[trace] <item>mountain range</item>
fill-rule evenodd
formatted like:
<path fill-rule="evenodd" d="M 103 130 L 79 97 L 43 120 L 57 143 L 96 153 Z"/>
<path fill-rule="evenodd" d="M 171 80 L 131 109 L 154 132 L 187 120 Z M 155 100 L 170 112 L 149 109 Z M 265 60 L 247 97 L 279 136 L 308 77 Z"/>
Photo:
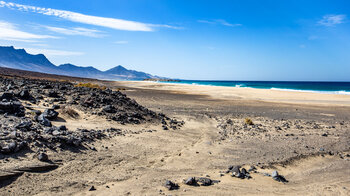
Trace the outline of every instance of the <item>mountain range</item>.
<path fill-rule="evenodd" d="M 43 54 L 39 54 L 35 55 L 29 54 L 23 49 L 16 49 L 12 46 L 0 46 L 0 67 L 5 67 L 23 70 L 39 72 L 52 74 L 72 76 L 79 77 L 100 79 L 111 80 L 132 80 L 155 79 L 160 78 L 160 77 L 149 74 L 142 72 L 127 69 L 120 65 L 105 71 L 99 70 L 91 66 L 87 67 L 78 66 L 71 64 L 64 64 L 57 66 L 50 62 Z"/>

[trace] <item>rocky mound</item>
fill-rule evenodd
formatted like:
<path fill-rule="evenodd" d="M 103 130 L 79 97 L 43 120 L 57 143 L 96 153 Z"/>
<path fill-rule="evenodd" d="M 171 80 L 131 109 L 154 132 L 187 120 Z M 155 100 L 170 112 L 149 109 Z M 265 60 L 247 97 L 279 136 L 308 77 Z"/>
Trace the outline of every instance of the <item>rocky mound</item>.
<path fill-rule="evenodd" d="M 134 100 L 129 98 L 124 94 L 120 92 L 102 88 L 79 87 L 69 82 L 65 82 L 42 80 L 2 77 L 0 77 L 0 153 L 5 154 L 9 154 L 17 152 L 28 146 L 32 150 L 38 151 L 47 148 L 54 149 L 72 147 L 78 147 L 85 142 L 90 142 L 97 139 L 123 134 L 123 131 L 118 129 L 92 130 L 79 129 L 74 131 L 70 131 L 64 126 L 56 127 L 52 125 L 51 121 L 58 119 L 59 113 L 55 110 L 61 107 L 74 106 L 84 112 L 105 117 L 123 124 L 136 124 L 145 123 L 162 124 L 164 129 L 172 128 L 176 129 L 184 123 L 168 118 L 163 114 L 154 112 L 140 105 Z M 47 108 L 43 112 L 39 110 L 33 110 L 40 105 Z M 25 101 L 26 107 L 22 106 Z"/>

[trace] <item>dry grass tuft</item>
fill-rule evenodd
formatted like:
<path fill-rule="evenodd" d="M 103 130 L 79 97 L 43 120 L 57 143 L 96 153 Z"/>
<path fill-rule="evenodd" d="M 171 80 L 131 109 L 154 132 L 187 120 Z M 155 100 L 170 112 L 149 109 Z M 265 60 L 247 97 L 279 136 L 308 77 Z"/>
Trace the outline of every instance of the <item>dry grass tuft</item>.
<path fill-rule="evenodd" d="M 105 86 L 101 86 L 97 84 L 89 83 L 83 83 L 81 82 L 77 84 L 76 83 L 75 87 L 84 87 L 91 88 L 95 88 L 103 90 L 105 90 L 108 88 Z"/>
<path fill-rule="evenodd" d="M 249 118 L 245 118 L 245 124 L 250 125 L 254 125 L 253 121 Z"/>
<path fill-rule="evenodd" d="M 63 107 L 61 113 L 64 114 L 65 114 L 70 117 L 75 119 L 79 117 L 79 113 L 72 108 L 70 107 Z"/>

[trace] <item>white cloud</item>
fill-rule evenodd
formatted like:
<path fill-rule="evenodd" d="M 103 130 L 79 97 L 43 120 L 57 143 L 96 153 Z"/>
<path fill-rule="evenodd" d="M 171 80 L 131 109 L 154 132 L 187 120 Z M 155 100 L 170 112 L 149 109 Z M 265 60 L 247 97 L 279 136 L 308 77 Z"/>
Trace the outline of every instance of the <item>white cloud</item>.
<path fill-rule="evenodd" d="M 32 46 L 45 47 L 49 47 L 49 45 L 48 44 L 40 43 L 35 43 L 31 44 Z"/>
<path fill-rule="evenodd" d="M 318 20 L 318 24 L 321 25 L 329 27 L 334 26 L 338 24 L 344 23 L 345 18 L 346 20 L 346 15 L 325 15 L 319 22 Z"/>
<path fill-rule="evenodd" d="M 130 42 L 127 41 L 122 40 L 114 42 L 116 44 L 128 44 Z"/>
<path fill-rule="evenodd" d="M 0 21 L 0 39 L 5 40 L 15 41 L 30 42 L 36 42 L 41 39 L 53 38 L 57 38 L 57 37 L 46 35 L 44 35 L 34 34 L 22 31 L 17 29 L 16 25 L 13 24 L 8 22 Z"/>
<path fill-rule="evenodd" d="M 57 50 L 50 49 L 32 48 L 26 48 L 26 50 L 28 53 L 35 54 L 44 54 L 44 55 L 49 57 L 56 56 L 71 56 L 84 55 L 84 53 L 80 52 L 69 51 Z"/>
<path fill-rule="evenodd" d="M 226 21 L 222 19 L 217 19 L 213 20 L 199 20 L 196 22 L 210 24 L 218 25 L 222 25 L 232 27 L 242 26 L 242 24 L 233 24 Z"/>
<path fill-rule="evenodd" d="M 0 7 L 6 7 L 12 9 L 18 9 L 16 10 L 38 13 L 45 15 L 53 16 L 64 19 L 74 22 L 105 27 L 119 30 L 134 31 L 154 31 L 153 27 L 178 28 L 168 25 L 164 25 L 150 24 L 139 22 L 127 20 L 112 18 L 103 17 L 87 15 L 75 12 L 46 8 L 37 7 L 13 3 L 10 2 L 0 1 Z"/>
<path fill-rule="evenodd" d="M 75 27 L 70 29 L 66 28 L 56 27 L 48 26 L 44 26 L 49 30 L 58 33 L 66 35 L 78 35 L 90 37 L 103 37 L 104 35 L 99 33 L 101 33 L 101 31 L 93 29 L 89 29 L 80 27 Z"/>

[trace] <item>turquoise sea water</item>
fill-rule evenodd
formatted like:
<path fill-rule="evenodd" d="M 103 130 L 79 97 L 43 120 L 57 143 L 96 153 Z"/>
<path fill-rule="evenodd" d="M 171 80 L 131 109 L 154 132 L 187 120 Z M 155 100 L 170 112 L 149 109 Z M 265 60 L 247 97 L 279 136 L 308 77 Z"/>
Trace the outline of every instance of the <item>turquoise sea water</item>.
<path fill-rule="evenodd" d="M 294 91 L 315 92 L 320 93 L 337 94 L 341 94 L 350 95 L 350 82 L 307 82 L 275 81 L 214 81 L 192 80 L 182 80 L 174 82 L 164 82 L 167 83 L 177 83 L 197 85 L 225 86 L 228 87 L 251 88 L 280 90 L 289 91 Z"/>

